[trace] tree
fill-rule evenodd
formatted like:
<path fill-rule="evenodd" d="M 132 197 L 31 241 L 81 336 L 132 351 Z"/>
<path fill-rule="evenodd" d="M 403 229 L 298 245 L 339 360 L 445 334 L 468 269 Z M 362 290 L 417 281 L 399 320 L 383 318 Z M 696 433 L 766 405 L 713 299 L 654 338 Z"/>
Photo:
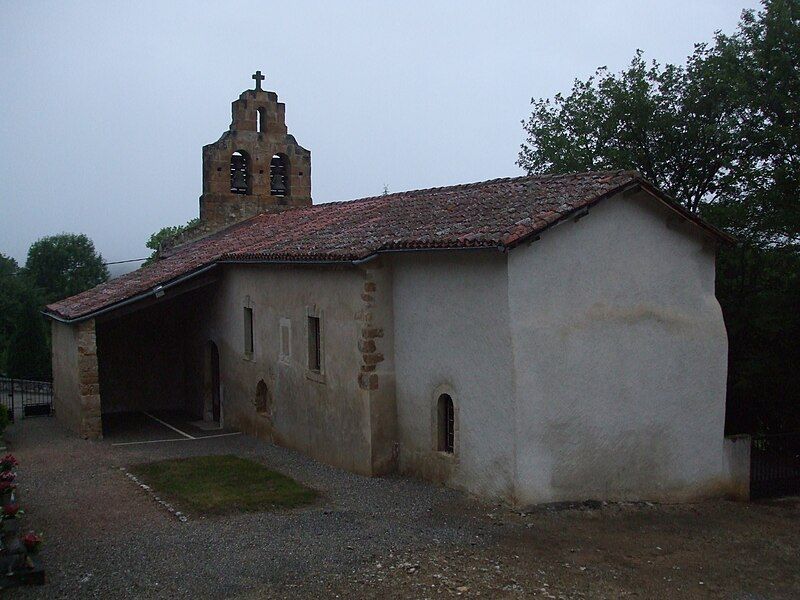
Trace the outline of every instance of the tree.
<path fill-rule="evenodd" d="M 725 82 L 727 67 L 721 69 L 716 56 L 705 45 L 697 45 L 686 66 L 647 64 L 641 51 L 637 52 L 628 69 L 617 75 L 602 66 L 586 82 L 576 80 L 569 96 L 558 94 L 553 99 L 533 100 L 532 116 L 523 123 L 527 136 L 517 163 L 529 173 L 568 172 L 595 170 L 636 169 L 670 195 L 681 200 L 690 211 L 697 212 L 702 201 L 708 201 L 727 182 L 727 175 L 737 162 L 741 144 L 736 128 L 738 108 Z"/>
<path fill-rule="evenodd" d="M 49 351 L 45 337 L 44 320 L 37 310 L 44 304 L 41 295 L 34 287 L 24 271 L 20 269 L 14 259 L 0 254 L 0 373 L 12 376 L 22 373 L 24 378 L 33 373 L 46 377 L 49 372 Z"/>
<path fill-rule="evenodd" d="M 190 219 L 185 225 L 172 226 L 164 227 L 158 231 L 152 234 L 146 243 L 146 247 L 153 251 L 144 264 L 149 264 L 156 260 L 159 252 L 164 244 L 166 242 L 187 231 L 196 227 L 199 223 L 199 218 Z"/>
<path fill-rule="evenodd" d="M 647 63 L 639 50 L 628 68 L 616 75 L 601 67 L 586 81 L 576 80 L 570 93 L 533 101 L 532 115 L 523 124 L 526 135 L 517 164 L 531 174 L 606 169 L 635 169 L 687 207 L 739 237 L 739 246 L 719 250 L 716 291 L 725 315 L 729 333 L 728 432 L 800 428 L 800 383 L 798 337 L 800 333 L 800 134 L 800 0 L 765 0 L 761 12 L 744 11 L 737 31 L 733 35 L 716 34 L 712 44 L 698 44 L 684 65 Z"/>
<path fill-rule="evenodd" d="M 43 237 L 31 245 L 28 252 L 26 270 L 34 285 L 42 290 L 45 302 L 48 303 L 71 296 L 91 288 L 108 280 L 109 273 L 101 255 L 96 252 L 93 243 L 85 234 L 65 234 Z"/>
<path fill-rule="evenodd" d="M 21 313 L 22 306 L 20 302 L 22 283 L 19 277 L 20 273 L 17 263 L 13 258 L 0 254 L 0 374 L 5 374 L 8 370 L 7 366 L 8 352 L 15 327 Z"/>
<path fill-rule="evenodd" d="M 32 294 L 24 304 L 16 327 L 10 340 L 7 366 L 9 377 L 16 378 L 42 380 L 49 380 L 51 376 L 51 370 L 49 346 L 46 334 L 44 319 L 39 310 L 36 296 Z"/>

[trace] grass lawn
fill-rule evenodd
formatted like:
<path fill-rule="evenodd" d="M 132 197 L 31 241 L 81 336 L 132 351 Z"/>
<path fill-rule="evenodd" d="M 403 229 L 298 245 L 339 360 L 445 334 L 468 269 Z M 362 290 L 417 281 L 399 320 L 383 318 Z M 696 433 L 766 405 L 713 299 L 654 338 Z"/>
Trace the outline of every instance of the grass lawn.
<path fill-rule="evenodd" d="M 295 507 L 313 502 L 317 495 L 315 491 L 302 485 L 288 477 L 270 470 L 258 463 L 231 455 L 218 455 L 161 461 L 133 466 L 130 470 L 161 495 L 171 500 L 185 512 L 199 514 L 225 514 L 268 510 L 277 507 Z"/>

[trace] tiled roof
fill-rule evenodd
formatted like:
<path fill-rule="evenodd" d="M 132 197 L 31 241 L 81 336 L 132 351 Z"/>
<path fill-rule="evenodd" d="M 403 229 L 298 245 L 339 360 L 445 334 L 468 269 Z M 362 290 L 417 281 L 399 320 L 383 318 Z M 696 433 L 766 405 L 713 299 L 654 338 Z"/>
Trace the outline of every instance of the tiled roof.
<path fill-rule="evenodd" d="M 68 320 L 78 319 L 150 291 L 154 287 L 220 261 L 269 260 L 299 262 L 355 261 L 382 251 L 401 249 L 493 247 L 509 248 L 579 210 L 634 184 L 652 188 L 637 172 L 615 171 L 560 175 L 534 176 L 500 179 L 477 183 L 390 194 L 345 202 L 328 203 L 257 216 L 201 239 L 177 247 L 167 256 L 150 265 L 48 306 L 47 313 Z M 673 204 L 676 209 L 721 237 L 725 236 Z"/>

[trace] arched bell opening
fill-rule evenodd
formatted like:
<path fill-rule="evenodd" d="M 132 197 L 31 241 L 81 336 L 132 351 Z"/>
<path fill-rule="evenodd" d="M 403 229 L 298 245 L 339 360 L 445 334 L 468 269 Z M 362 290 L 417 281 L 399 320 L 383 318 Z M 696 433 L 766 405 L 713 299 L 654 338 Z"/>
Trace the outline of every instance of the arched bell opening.
<path fill-rule="evenodd" d="M 250 168 L 250 162 L 249 157 L 246 152 L 240 150 L 235 152 L 231 155 L 230 170 L 231 181 L 230 186 L 230 192 L 237 194 L 251 194 L 251 189 L 250 185 L 251 181 L 249 170 Z"/>
<path fill-rule="evenodd" d="M 270 191 L 271 195 L 284 199 L 290 196 L 290 171 L 289 158 L 284 154 L 281 153 L 273 155 L 270 165 Z M 278 202 L 285 205 L 285 200 Z"/>

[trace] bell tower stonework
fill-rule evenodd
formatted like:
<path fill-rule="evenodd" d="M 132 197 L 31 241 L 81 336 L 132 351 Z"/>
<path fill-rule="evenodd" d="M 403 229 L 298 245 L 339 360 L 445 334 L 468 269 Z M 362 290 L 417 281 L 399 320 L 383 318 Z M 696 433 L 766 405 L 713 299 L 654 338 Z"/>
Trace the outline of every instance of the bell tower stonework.
<path fill-rule="evenodd" d="M 262 90 L 261 82 L 264 78 L 259 70 L 253 76 L 256 89 L 244 91 L 232 105 L 232 124 L 216 143 L 203 146 L 203 193 L 200 199 L 200 220 L 202 229 L 212 230 L 240 221 L 261 213 L 280 211 L 290 207 L 311 205 L 311 168 L 310 151 L 300 146 L 292 135 L 288 134 L 285 122 L 285 104 L 278 102 L 276 93 Z"/>

